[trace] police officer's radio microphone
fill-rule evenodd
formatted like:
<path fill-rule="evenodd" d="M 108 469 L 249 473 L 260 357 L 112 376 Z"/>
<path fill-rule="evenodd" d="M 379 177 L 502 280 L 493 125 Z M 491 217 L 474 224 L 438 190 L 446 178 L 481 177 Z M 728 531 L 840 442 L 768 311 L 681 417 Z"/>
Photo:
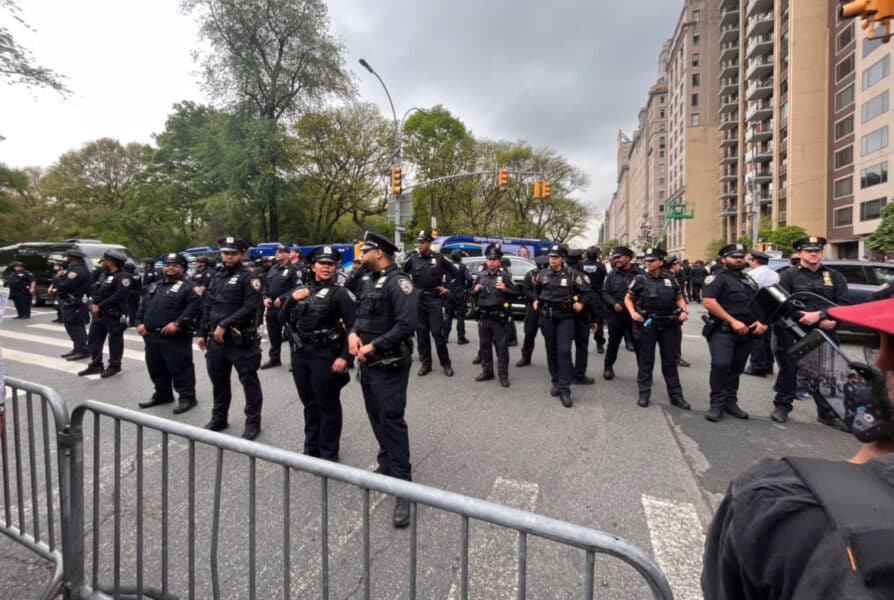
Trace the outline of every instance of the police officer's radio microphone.
<path fill-rule="evenodd" d="M 854 361 L 847 357 L 836 341 L 820 328 L 804 327 L 799 323 L 802 313 L 808 310 L 800 298 L 807 298 L 824 303 L 830 307 L 836 305 L 821 296 L 808 292 L 801 292 L 791 295 L 777 284 L 760 289 L 748 308 L 764 323 L 777 325 L 787 330 L 797 340 L 788 351 L 789 356 L 799 365 L 799 378 L 812 394 L 820 394 L 860 442 L 866 443 L 891 438 L 894 428 L 891 422 L 891 406 L 888 398 L 884 374 L 872 366 Z"/>

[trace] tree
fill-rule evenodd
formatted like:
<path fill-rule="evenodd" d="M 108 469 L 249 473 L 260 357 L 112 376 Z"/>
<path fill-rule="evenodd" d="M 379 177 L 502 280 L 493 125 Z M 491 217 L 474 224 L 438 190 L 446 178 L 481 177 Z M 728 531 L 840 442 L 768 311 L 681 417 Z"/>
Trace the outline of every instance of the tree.
<path fill-rule="evenodd" d="M 868 239 L 868 246 L 876 253 L 882 255 L 888 255 L 894 253 L 894 204 L 889 203 L 882 209 L 882 219 L 877 229 L 872 233 Z"/>
<path fill-rule="evenodd" d="M 0 27 L 0 78 L 10 84 L 20 84 L 30 88 L 35 87 L 46 87 L 54 90 L 64 95 L 70 94 L 70 90 L 63 83 L 63 76 L 48 68 L 36 64 L 30 51 L 16 42 L 14 36 L 7 27 Z M 5 11 L 21 26 L 30 30 L 30 26 L 19 16 L 20 10 L 17 0 L 0 0 L 0 9 Z"/>
<path fill-rule="evenodd" d="M 708 258 L 708 260 L 713 260 L 719 256 L 720 249 L 727 245 L 727 242 L 725 238 L 719 238 L 721 239 L 716 239 L 710 242 L 706 249 L 706 255 Z"/>
<path fill-rule="evenodd" d="M 343 49 L 330 34 L 326 5 L 320 0 L 182 0 L 183 10 L 197 14 L 201 35 L 211 46 L 201 60 L 204 84 L 211 96 L 225 101 L 239 114 L 259 122 L 245 124 L 244 133 L 249 137 L 256 159 L 251 201 L 259 203 L 263 217 L 262 236 L 268 239 L 279 239 L 279 197 L 287 186 L 283 180 L 285 151 L 283 123 L 296 118 L 331 95 L 347 96 L 352 90 L 351 80 L 343 67 Z"/>
<path fill-rule="evenodd" d="M 35 184 L 41 176 L 37 169 L 25 170 L 13 170 L 0 162 L 0 245 L 28 240 L 44 240 L 58 237 L 60 230 L 60 220 L 56 211 L 39 195 Z"/>
<path fill-rule="evenodd" d="M 777 250 L 781 251 L 783 255 L 787 255 L 793 251 L 795 241 L 808 236 L 807 232 L 803 227 L 794 225 L 781 227 L 765 232 L 761 230 L 760 237 L 766 243 L 771 243 L 776 245 Z"/>

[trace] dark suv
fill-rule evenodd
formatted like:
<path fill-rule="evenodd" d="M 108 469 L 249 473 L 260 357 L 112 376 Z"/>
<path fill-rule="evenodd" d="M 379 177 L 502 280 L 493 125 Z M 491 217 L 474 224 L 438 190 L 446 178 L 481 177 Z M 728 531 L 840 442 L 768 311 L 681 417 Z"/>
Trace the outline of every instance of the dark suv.
<path fill-rule="evenodd" d="M 22 262 L 27 270 L 31 271 L 34 275 L 37 283 L 35 297 L 35 304 L 39 306 L 45 304 L 49 297 L 47 292 L 53 272 L 48 260 L 51 256 L 55 259 L 62 258 L 65 252 L 70 249 L 77 249 L 84 253 L 87 266 L 91 269 L 98 264 L 101 257 L 108 249 L 117 249 L 124 252 L 127 257 L 127 262 L 137 267 L 139 263 L 124 246 L 117 244 L 108 244 L 99 240 L 75 239 L 69 239 L 62 242 L 28 242 L 16 244 L 0 248 L 0 277 L 5 278 L 6 270 L 12 268 L 11 263 L 15 261 Z"/>

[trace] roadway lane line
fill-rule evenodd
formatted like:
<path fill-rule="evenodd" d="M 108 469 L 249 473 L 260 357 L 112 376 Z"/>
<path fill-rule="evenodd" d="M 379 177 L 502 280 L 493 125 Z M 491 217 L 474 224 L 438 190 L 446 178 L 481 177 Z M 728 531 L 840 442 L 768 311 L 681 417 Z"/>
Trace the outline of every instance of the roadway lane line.
<path fill-rule="evenodd" d="M 71 342 L 63 339 L 4 330 L 0 330 L 0 337 L 39 344 L 71 349 Z M 138 351 L 124 349 L 123 357 L 126 358 L 143 362 L 145 361 L 145 353 Z"/>
<path fill-rule="evenodd" d="M 143 338 L 133 330 L 129 329 L 124 335 L 125 341 L 143 344 Z M 38 323 L 29 325 L 26 327 L 42 330 L 58 332 L 60 331 L 60 327 L 52 324 L 40 324 Z M 194 353 L 204 354 L 193 342 L 192 347 Z M 144 354 L 140 351 L 140 360 L 144 360 Z M 64 334 L 64 327 L 62 330 Z"/>
<path fill-rule="evenodd" d="M 703 563 L 704 535 L 694 504 L 686 502 L 676 502 L 643 494 L 641 500 L 649 530 L 652 548 L 657 561 L 668 579 L 677 600 L 702 600 L 700 577 Z"/>
<path fill-rule="evenodd" d="M 33 365 L 76 375 L 80 371 L 87 367 L 84 363 L 75 361 L 69 361 L 59 358 L 54 358 L 42 355 L 4 348 L 3 353 L 3 357 L 5 361 L 10 361 Z M 90 375 L 84 376 L 85 379 L 100 380 L 99 374 Z M 0 331 L 0 335 L 7 337 L 8 332 Z"/>
<path fill-rule="evenodd" d="M 472 522 L 470 526 L 469 559 L 469 597 L 495 599 L 504 599 L 516 598 L 518 593 L 518 533 L 514 530 L 479 522 Z M 535 483 L 498 478 L 486 500 L 525 511 L 535 510 L 540 487 Z M 455 600 L 459 598 L 461 571 L 458 571 L 447 596 L 448 600 Z"/>
<path fill-rule="evenodd" d="M 56 313 L 55 311 L 41 310 L 35 310 L 32 308 L 31 314 L 32 318 L 36 316 L 40 316 L 55 315 Z M 10 314 L 15 314 L 16 312 L 14 306 L 7 305 L 3 315 Z"/>

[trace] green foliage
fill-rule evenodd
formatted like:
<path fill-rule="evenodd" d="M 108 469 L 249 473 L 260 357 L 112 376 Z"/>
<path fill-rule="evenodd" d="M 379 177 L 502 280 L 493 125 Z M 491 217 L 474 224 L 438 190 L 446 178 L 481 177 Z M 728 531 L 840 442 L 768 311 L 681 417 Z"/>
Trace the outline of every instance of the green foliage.
<path fill-rule="evenodd" d="M 712 260 L 718 257 L 720 249 L 727 245 L 727 242 L 725 238 L 719 238 L 721 239 L 716 239 L 710 242 L 706 249 L 706 254 L 707 260 Z"/>
<path fill-rule="evenodd" d="M 605 258 L 610 256 L 613 248 L 620 246 L 624 246 L 624 243 L 617 239 L 610 239 L 599 244 L 601 251 L 601 256 Z"/>
<path fill-rule="evenodd" d="M 31 52 L 17 42 L 11 31 L 6 26 L 0 26 L 0 81 L 13 85 L 23 85 L 30 88 L 37 87 L 44 87 L 52 89 L 65 96 L 71 93 L 63 82 L 64 77 L 52 70 L 36 63 Z M 31 29 L 19 15 L 20 11 L 17 0 L 0 0 L 0 10 L 5 11 L 11 19 L 26 29 Z"/>
<path fill-rule="evenodd" d="M 809 235 L 803 227 L 794 225 L 790 225 L 770 230 L 769 232 L 761 233 L 761 237 L 765 243 L 771 243 L 776 245 L 776 248 L 786 256 L 793 252 L 793 245 L 795 241 Z"/>
<path fill-rule="evenodd" d="M 749 250 L 754 248 L 753 241 L 750 236 L 746 235 L 741 235 L 736 241 L 736 243 L 744 245 Z"/>
<path fill-rule="evenodd" d="M 868 239 L 868 247 L 878 254 L 889 254 L 894 253 L 894 204 L 890 203 L 882 209 L 882 219 L 877 229 L 872 233 Z"/>

